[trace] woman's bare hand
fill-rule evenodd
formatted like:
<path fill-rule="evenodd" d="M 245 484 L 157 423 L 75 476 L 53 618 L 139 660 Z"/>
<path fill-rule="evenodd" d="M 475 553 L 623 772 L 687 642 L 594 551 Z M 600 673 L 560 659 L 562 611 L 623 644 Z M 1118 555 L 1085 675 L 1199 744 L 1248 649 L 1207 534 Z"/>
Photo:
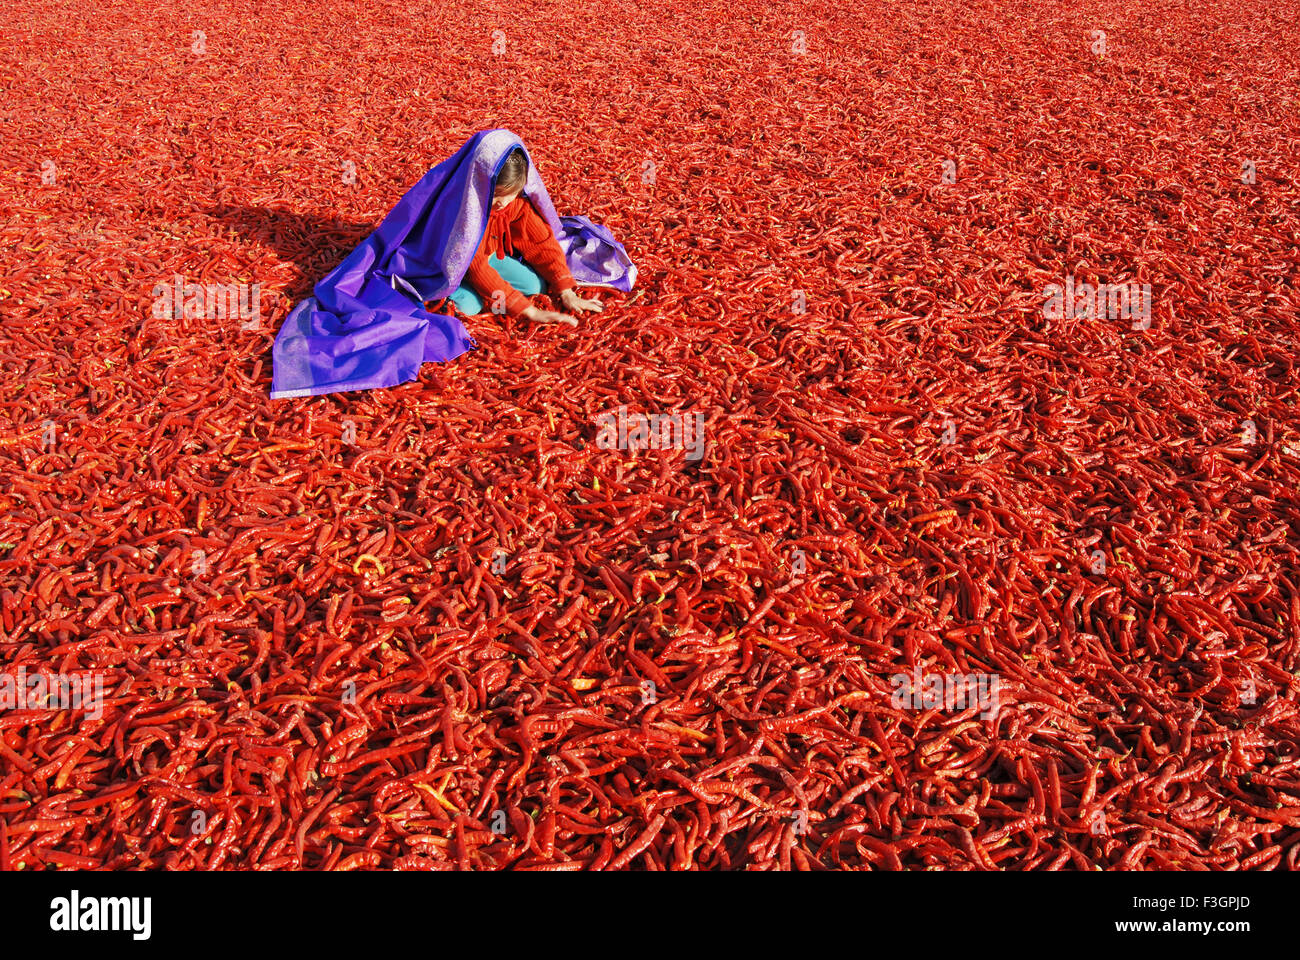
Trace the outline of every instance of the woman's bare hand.
<path fill-rule="evenodd" d="M 522 313 L 522 317 L 533 322 L 556 323 L 562 323 L 575 327 L 579 324 L 576 318 L 562 313 L 546 310 L 542 310 L 534 306 L 531 306 Z"/>
<path fill-rule="evenodd" d="M 577 313 L 585 311 L 594 312 L 599 312 L 603 310 L 603 305 L 600 301 L 593 299 L 585 299 L 579 296 L 574 288 L 569 288 L 561 293 L 560 298 L 565 307 Z"/>

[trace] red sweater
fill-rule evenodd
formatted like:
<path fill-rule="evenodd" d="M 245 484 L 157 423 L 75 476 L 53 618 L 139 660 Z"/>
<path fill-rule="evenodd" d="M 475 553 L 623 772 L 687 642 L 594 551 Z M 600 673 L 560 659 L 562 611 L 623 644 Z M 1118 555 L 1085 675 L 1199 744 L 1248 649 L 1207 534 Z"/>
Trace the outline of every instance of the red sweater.
<path fill-rule="evenodd" d="M 551 294 L 557 296 L 564 290 L 577 287 L 558 242 L 547 224 L 522 194 L 502 209 L 491 211 L 482 241 L 471 262 L 464 281 L 482 297 L 490 311 L 495 290 L 504 290 L 507 316 L 517 317 L 532 304 L 530 300 L 512 287 L 488 263 L 489 256 L 495 254 L 500 257 L 517 256 L 525 260 L 545 281 Z"/>

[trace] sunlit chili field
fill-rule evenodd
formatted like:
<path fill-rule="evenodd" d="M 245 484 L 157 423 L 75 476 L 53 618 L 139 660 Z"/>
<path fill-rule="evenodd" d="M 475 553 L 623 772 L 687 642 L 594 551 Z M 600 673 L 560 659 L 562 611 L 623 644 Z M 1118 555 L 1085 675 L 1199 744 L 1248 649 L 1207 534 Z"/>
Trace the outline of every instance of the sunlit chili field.
<path fill-rule="evenodd" d="M 0 869 L 1290 869 L 1300 861 L 1300 427 L 1296 415 L 1300 16 L 1264 0 L 776 2 L 186 3 L 0 2 L 0 695 Z M 640 271 L 631 294 L 584 287 L 606 305 L 574 329 L 486 314 L 466 321 L 479 348 L 398 388 L 270 401 L 271 346 L 282 320 L 426 172 L 478 131 L 502 126 L 526 143 L 560 214 L 584 214 L 613 231 Z M 617 410 L 702 424 L 697 449 L 597 443 L 599 418 Z M 259 316 L 209 319 L 158 307 L 175 283 L 255 285 Z"/>

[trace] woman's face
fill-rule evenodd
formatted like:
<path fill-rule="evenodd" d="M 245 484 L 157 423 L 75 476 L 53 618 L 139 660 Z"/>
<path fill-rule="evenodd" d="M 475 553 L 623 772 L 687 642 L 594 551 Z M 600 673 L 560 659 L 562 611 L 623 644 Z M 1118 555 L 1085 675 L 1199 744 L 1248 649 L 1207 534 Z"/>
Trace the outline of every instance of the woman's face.
<path fill-rule="evenodd" d="M 520 195 L 522 189 L 514 189 L 504 193 L 498 189 L 494 194 L 491 205 L 494 210 L 499 210 L 510 204 L 515 199 Z"/>

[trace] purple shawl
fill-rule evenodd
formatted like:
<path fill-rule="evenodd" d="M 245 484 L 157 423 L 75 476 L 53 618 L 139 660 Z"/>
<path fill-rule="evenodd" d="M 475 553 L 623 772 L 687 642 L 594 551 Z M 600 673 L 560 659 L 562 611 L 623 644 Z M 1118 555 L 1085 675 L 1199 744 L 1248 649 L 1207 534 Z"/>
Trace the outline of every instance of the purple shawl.
<path fill-rule="evenodd" d="M 494 178 L 512 149 L 523 148 L 529 162 L 523 194 L 553 230 L 575 281 L 582 286 L 605 286 L 628 293 L 638 275 L 625 250 L 606 229 L 581 216 L 558 217 L 536 167 L 519 137 L 504 128 L 475 133 L 455 154 L 430 170 L 404 195 L 375 231 L 314 287 L 314 295 L 297 304 L 283 323 L 273 346 L 272 399 L 395 386 L 416 379 L 422 362 L 451 360 L 477 345 L 458 318 L 426 310 L 422 304 L 450 296 L 461 284 L 486 229 Z"/>

